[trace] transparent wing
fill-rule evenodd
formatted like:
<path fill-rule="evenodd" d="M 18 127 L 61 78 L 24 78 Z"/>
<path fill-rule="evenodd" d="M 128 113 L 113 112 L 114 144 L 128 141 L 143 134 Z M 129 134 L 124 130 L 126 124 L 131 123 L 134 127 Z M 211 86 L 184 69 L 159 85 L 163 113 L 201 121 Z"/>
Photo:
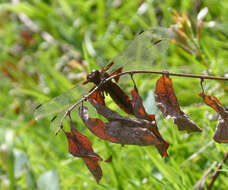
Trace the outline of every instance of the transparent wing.
<path fill-rule="evenodd" d="M 114 63 L 112 67 L 107 72 L 111 73 L 120 67 L 123 67 L 124 71 L 137 70 L 142 70 L 151 69 L 153 66 L 154 61 L 158 60 L 159 59 L 163 59 L 164 55 L 165 55 L 169 45 L 170 41 L 174 35 L 172 31 L 167 28 L 160 27 L 156 28 L 153 28 L 149 30 L 143 32 L 135 37 L 124 50 L 123 52 L 122 52 L 112 60 Z"/>
<path fill-rule="evenodd" d="M 34 115 L 36 120 L 38 120 L 44 117 L 50 116 L 51 115 L 55 115 L 59 113 L 63 113 L 65 111 L 81 98 L 88 93 L 88 87 L 84 87 L 83 85 L 79 84 L 79 85 L 54 98 L 41 105 L 41 106 L 36 109 Z"/>
<path fill-rule="evenodd" d="M 153 62 L 161 57 L 165 54 L 169 44 L 169 40 L 172 38 L 173 34 L 171 30 L 167 28 L 163 28 L 153 28 L 138 35 L 137 35 L 135 39 L 131 41 L 125 50 L 113 59 L 114 63 L 111 68 L 109 68 L 108 72 L 111 73 L 117 69 L 123 66 L 124 71 L 133 70 L 143 70 L 147 69 L 150 70 L 153 66 Z M 81 98 L 88 93 L 88 86 L 84 87 L 84 86 L 80 84 L 62 94 L 54 98 L 40 106 L 35 112 L 35 118 L 38 119 L 52 115 L 62 114 L 70 107 Z M 104 68 L 106 64 L 100 64 L 101 68 Z"/>

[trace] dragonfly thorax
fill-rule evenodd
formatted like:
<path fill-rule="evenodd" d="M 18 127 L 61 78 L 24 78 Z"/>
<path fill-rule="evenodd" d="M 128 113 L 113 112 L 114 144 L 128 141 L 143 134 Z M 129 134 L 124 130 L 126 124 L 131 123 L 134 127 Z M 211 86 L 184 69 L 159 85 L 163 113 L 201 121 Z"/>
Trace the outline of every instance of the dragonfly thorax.
<path fill-rule="evenodd" d="M 88 82 L 92 82 L 96 84 L 97 86 L 101 81 L 101 75 L 100 71 L 96 70 L 92 70 L 87 76 L 87 80 Z"/>

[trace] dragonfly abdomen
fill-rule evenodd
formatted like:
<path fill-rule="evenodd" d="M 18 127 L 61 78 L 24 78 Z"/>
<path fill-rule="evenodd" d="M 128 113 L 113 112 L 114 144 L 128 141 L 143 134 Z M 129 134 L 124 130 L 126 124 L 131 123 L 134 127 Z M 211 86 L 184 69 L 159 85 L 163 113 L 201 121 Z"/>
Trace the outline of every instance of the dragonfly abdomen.
<path fill-rule="evenodd" d="M 130 97 L 116 84 L 114 82 L 110 82 L 109 85 L 105 85 L 103 90 L 107 92 L 111 97 L 116 104 L 127 113 L 132 115 L 134 114 L 132 105 Z"/>

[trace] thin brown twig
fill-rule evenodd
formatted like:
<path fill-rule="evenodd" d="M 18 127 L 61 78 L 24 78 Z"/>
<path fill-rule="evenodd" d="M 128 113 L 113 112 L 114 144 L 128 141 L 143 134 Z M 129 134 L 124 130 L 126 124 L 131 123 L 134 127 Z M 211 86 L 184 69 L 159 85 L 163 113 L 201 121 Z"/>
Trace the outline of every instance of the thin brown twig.
<path fill-rule="evenodd" d="M 228 78 L 226 77 L 221 77 L 206 75 L 187 74 L 177 73 L 172 73 L 165 71 L 153 71 L 141 70 L 137 70 L 135 71 L 129 71 L 120 73 L 112 76 L 106 79 L 107 81 L 112 79 L 113 78 L 123 75 L 130 74 L 144 73 L 153 74 L 159 74 L 164 75 L 162 74 L 167 74 L 171 76 L 177 76 L 182 77 L 195 78 L 216 80 L 227 80 L 228 82 Z"/>
<path fill-rule="evenodd" d="M 207 188 L 208 190 L 212 190 L 211 189 L 215 181 L 219 175 L 220 173 L 220 169 L 221 171 L 222 166 L 226 161 L 228 158 L 228 152 L 227 150 L 226 154 L 225 154 L 223 159 L 222 160 L 222 161 L 216 169 L 214 173 L 212 174 L 212 178 Z"/>
<path fill-rule="evenodd" d="M 62 129 L 62 124 L 67 115 L 74 110 L 75 107 L 82 102 L 87 100 L 89 96 L 90 96 L 105 83 L 119 76 L 120 76 L 128 74 L 132 75 L 135 74 L 147 74 L 145 73 L 152 74 L 159 74 L 163 75 L 176 76 L 180 77 L 197 78 L 203 79 L 216 80 L 224 80 L 228 81 L 228 78 L 224 77 L 220 77 L 207 75 L 202 75 L 188 74 L 174 73 L 170 73 L 166 71 L 151 71 L 141 70 L 138 70 L 134 71 L 128 71 L 116 74 L 117 75 L 113 75 L 107 78 L 102 80 L 98 86 L 97 86 L 90 92 L 86 95 L 84 96 L 69 108 L 65 113 L 60 121 L 59 127 L 56 133 L 57 136 L 58 132 Z"/>
<path fill-rule="evenodd" d="M 205 190 L 205 187 L 204 189 L 206 181 L 212 170 L 216 167 L 217 163 L 215 160 L 210 167 L 206 170 L 200 180 L 194 185 L 194 189 L 197 190 Z"/>

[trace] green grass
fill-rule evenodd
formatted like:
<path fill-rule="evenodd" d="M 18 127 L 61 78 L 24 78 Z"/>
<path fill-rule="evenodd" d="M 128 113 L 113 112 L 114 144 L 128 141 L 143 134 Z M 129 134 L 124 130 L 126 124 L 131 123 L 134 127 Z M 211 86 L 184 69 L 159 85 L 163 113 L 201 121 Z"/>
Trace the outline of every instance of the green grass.
<path fill-rule="evenodd" d="M 92 69 L 98 68 L 97 63 L 102 64 L 107 62 L 123 50 L 130 41 L 142 30 L 160 26 L 168 27 L 173 23 L 172 19 L 173 9 L 180 13 L 186 12 L 192 22 L 194 32 L 198 11 L 206 6 L 210 9 L 205 22 L 216 21 L 216 25 L 212 27 L 203 27 L 202 32 L 202 38 L 200 45 L 209 66 L 203 65 L 200 58 L 189 54 L 174 44 L 170 45 L 166 59 L 166 67 L 170 72 L 204 74 L 208 69 L 212 75 L 224 76 L 228 74 L 227 51 L 228 45 L 228 2 L 216 0 L 201 1 L 191 0 L 183 1 L 132 1 L 90 0 L 22 1 L 16 5 L 12 5 L 10 1 L 2 0 L 0 6 L 0 167 L 0 190 L 61 189 L 65 190 L 82 189 L 128 189 L 149 190 L 154 189 L 177 190 L 194 189 L 194 186 L 212 164 L 221 161 L 228 145 L 211 143 L 217 121 L 209 121 L 208 117 L 216 112 L 204 104 L 198 95 L 201 90 L 199 79 L 187 79 L 172 77 L 175 91 L 181 106 L 201 128 L 204 132 L 187 135 L 178 131 L 172 121 L 164 120 L 162 116 L 158 117 L 159 128 L 164 138 L 171 143 L 168 151 L 169 157 L 162 159 L 154 147 L 121 146 L 100 140 L 89 132 L 74 113 L 73 117 L 79 130 L 91 139 L 95 152 L 99 154 L 105 159 L 113 154 L 113 163 L 101 163 L 104 175 L 99 186 L 81 159 L 75 158 L 68 153 L 67 139 L 62 132 L 55 136 L 56 126 L 51 126 L 48 117 L 36 122 L 33 115 L 36 106 L 62 93 L 84 79 L 86 73 Z M 148 110 L 155 111 L 149 104 L 155 85 L 158 76 L 152 75 L 141 76 L 137 75 L 135 79 L 141 95 L 145 101 Z M 224 105 L 228 105 L 228 82 L 222 83 L 206 80 L 203 87 L 209 94 L 217 96 Z M 21 13 L 25 14 L 39 27 L 39 31 L 34 33 L 31 44 L 26 47 L 26 42 L 20 35 L 22 31 L 28 30 L 27 26 L 18 18 Z M 228 167 L 224 164 L 223 170 L 214 185 L 214 189 L 228 189 L 227 175 Z M 123 77 L 123 85 L 129 94 L 133 84 L 128 77 Z M 165 67 L 161 61 L 152 65 L 151 70 L 161 71 Z M 140 13 L 139 8 L 143 2 L 147 5 L 147 12 Z M 108 98 L 109 106 L 118 110 L 114 104 Z M 50 34 L 54 40 L 49 40 L 43 31 Z M 205 148 L 202 152 L 198 152 L 201 148 Z M 87 65 L 81 64 L 86 61 Z M 190 157 L 196 153 L 195 157 Z"/>

